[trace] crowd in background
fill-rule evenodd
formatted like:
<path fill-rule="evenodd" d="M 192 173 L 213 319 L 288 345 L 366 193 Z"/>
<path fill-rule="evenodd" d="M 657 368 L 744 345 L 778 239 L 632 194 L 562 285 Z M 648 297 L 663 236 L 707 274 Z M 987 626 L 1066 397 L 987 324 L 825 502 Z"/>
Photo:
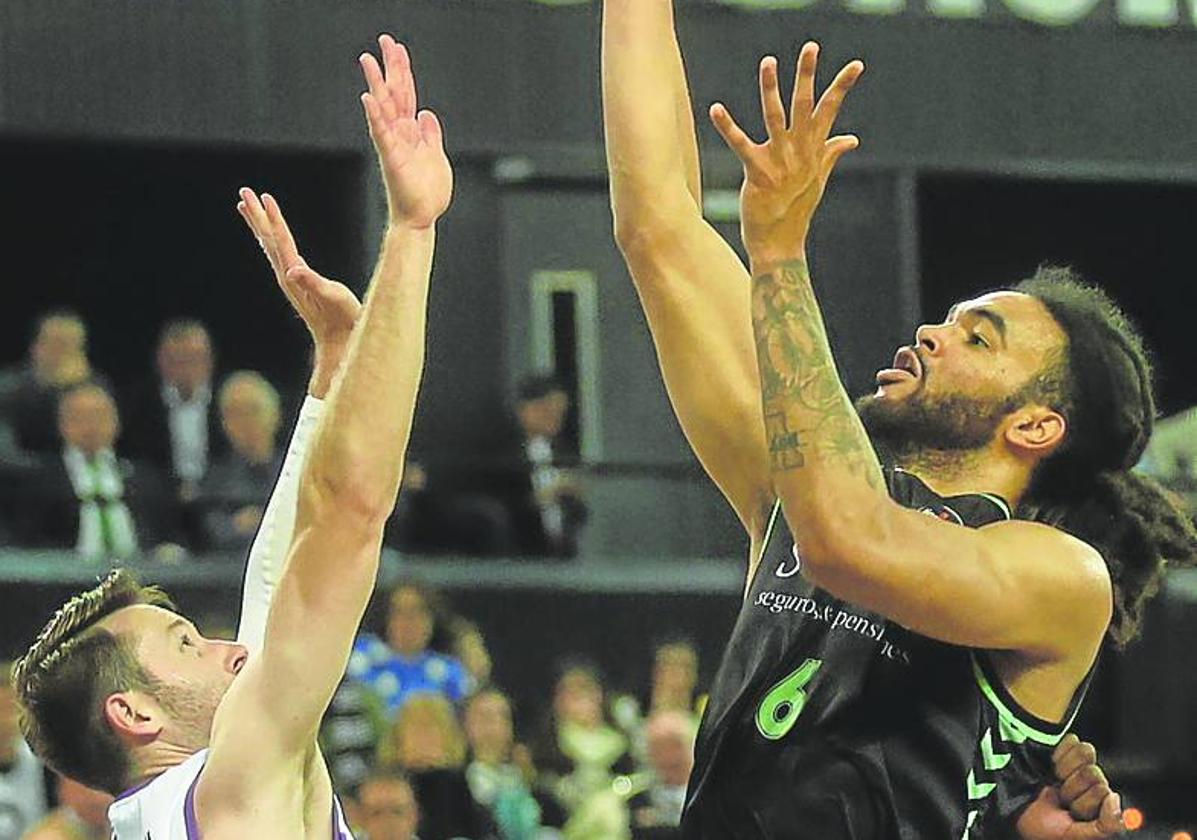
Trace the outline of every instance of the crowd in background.
<path fill-rule="evenodd" d="M 611 692 L 597 669 L 582 658 L 561 661 L 553 686 L 538 687 L 546 700 L 541 708 L 516 709 L 496 678 L 503 669 L 491 660 L 483 633 L 472 621 L 450 612 L 438 593 L 417 581 L 405 581 L 385 595 L 385 619 L 380 633 L 362 633 L 355 643 L 347 671 L 329 708 L 318 736 L 335 785 L 359 840 L 446 840 L 453 837 L 486 840 L 662 840 L 676 836 L 690 769 L 701 704 L 696 647 L 682 639 L 656 645 L 643 684 L 622 695 Z M 15 701 L 6 682 L 0 690 L 0 840 L 100 840 L 109 836 L 104 810 L 112 798 L 47 774 L 19 737 Z M 50 790 L 56 790 L 57 808 L 47 811 Z"/>
<path fill-rule="evenodd" d="M 172 320 L 161 327 L 154 359 L 119 387 L 89 359 L 86 323 L 74 312 L 60 311 L 41 316 L 34 327 L 26 359 L 0 371 L 0 543 L 32 548 L 73 549 L 85 556 L 117 559 L 143 553 L 168 560 L 203 552 L 243 552 L 255 534 L 282 458 L 289 402 L 262 373 L 245 369 L 219 376 L 213 338 L 203 323 L 188 319 Z M 496 420 L 485 456 L 438 471 L 413 458 L 408 465 L 402 495 L 387 530 L 387 544 L 409 552 L 572 557 L 587 512 L 572 466 L 577 459 L 562 431 L 571 405 L 564 386 L 546 374 L 522 379 L 510 417 Z"/>

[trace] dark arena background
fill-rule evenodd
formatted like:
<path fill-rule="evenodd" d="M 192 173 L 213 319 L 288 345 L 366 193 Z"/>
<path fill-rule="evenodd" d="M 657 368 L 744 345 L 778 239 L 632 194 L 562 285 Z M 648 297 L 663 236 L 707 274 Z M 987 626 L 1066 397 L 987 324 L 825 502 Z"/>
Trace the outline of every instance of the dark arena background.
<path fill-rule="evenodd" d="M 14 378 L 24 371 L 46 312 L 70 309 L 87 325 L 86 356 L 116 394 L 124 431 L 115 450 L 133 456 L 142 411 L 132 395 L 155 377 L 160 328 L 171 319 L 198 319 L 211 337 L 213 406 L 229 372 L 256 370 L 279 391 L 282 408 L 275 446 L 284 446 L 309 373 L 309 342 L 234 208 L 242 184 L 277 195 L 310 265 L 363 290 L 386 217 L 384 194 L 361 118 L 357 56 L 384 30 L 410 46 L 424 102 L 443 118 L 456 177 L 454 205 L 441 223 L 430 304 L 427 366 L 410 454 L 419 478 L 406 482 L 388 536 L 383 577 L 365 629 L 386 638 L 391 588 L 413 577 L 439 592 L 431 646 L 475 666 L 479 640 L 489 653 L 492 680 L 511 697 L 517 738 L 534 746 L 569 687 L 557 680 L 568 662 L 587 661 L 616 729 L 648 703 L 664 641 L 697 652 L 696 695 L 710 682 L 738 609 L 746 548 L 739 523 L 693 457 L 672 414 L 636 294 L 613 239 L 602 144 L 598 2 L 507 0 L 359 0 L 136 2 L 132 0 L 6 0 L 0 7 L 0 365 Z M 843 375 L 861 393 L 920 322 L 941 320 L 952 301 L 1023 278 L 1042 263 L 1069 264 L 1110 291 L 1142 329 L 1156 356 L 1160 418 L 1169 417 L 1179 467 L 1156 472 L 1191 502 L 1197 491 L 1197 384 L 1197 3 L 1186 0 L 677 0 L 677 16 L 702 142 L 706 214 L 738 250 L 738 166 L 704 116 L 717 98 L 749 126 L 757 126 L 755 65 L 765 53 L 789 61 L 806 38 L 823 44 L 822 85 L 842 62 L 859 55 L 870 67 L 840 119 L 863 142 L 834 175 L 813 230 L 811 262 Z M 1174 569 L 1148 611 L 1143 638 L 1123 652 L 1105 651 L 1074 731 L 1093 744 L 1140 837 L 1181 839 L 1197 832 L 1197 570 Z M 0 496 L 0 660 L 17 658 L 54 607 L 108 569 L 109 562 L 27 539 L 30 461 L 7 414 Z M 243 560 L 261 497 L 180 516 L 180 529 L 122 563 L 169 590 L 208 634 L 234 627 Z M 544 478 L 524 457 L 517 416 L 529 374 L 545 372 L 568 397 L 553 479 L 567 481 L 567 529 L 530 547 L 506 512 L 514 492 Z"/>

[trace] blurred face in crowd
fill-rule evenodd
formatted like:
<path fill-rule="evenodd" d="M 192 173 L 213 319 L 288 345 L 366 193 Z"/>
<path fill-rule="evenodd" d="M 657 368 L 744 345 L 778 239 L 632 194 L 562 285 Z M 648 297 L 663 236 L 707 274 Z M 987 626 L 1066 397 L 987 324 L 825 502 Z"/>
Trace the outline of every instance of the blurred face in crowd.
<path fill-rule="evenodd" d="M 660 780 L 666 785 L 681 786 L 686 784 L 694 763 L 694 740 L 692 726 L 685 716 L 677 712 L 663 712 L 652 715 L 646 726 L 646 741 L 648 760 Z"/>
<path fill-rule="evenodd" d="M 239 456 L 253 463 L 264 463 L 273 457 L 280 416 L 277 394 L 265 383 L 254 378 L 230 378 L 222 389 L 220 396 L 220 408 L 222 424 L 231 446 Z"/>
<path fill-rule="evenodd" d="M 64 443 L 68 446 L 77 448 L 89 457 L 113 446 L 120 430 L 117 408 L 111 397 L 99 386 L 81 386 L 64 394 L 59 403 L 59 430 Z"/>
<path fill-rule="evenodd" d="M 568 722 L 588 728 L 595 728 L 603 723 L 603 690 L 596 677 L 585 669 L 571 669 L 562 676 L 557 684 L 554 701 L 554 709 L 559 722 Z"/>
<path fill-rule="evenodd" d="M 67 316 L 51 316 L 42 321 L 31 347 L 31 357 L 36 374 L 40 381 L 61 384 L 64 372 L 77 367 L 85 377 L 87 369 L 86 358 L 86 332 L 81 320 Z"/>
<path fill-rule="evenodd" d="M 194 391 L 207 385 L 211 378 L 213 367 L 213 357 L 210 338 L 206 330 L 197 326 L 178 331 L 164 336 L 159 346 L 157 360 L 159 372 L 163 382 L 178 389 L 184 398 L 190 398 Z"/>
<path fill-rule="evenodd" d="M 429 606 L 418 589 L 411 587 L 398 587 L 391 596 L 387 625 L 387 636 L 390 647 L 399 654 L 406 656 L 414 656 L 426 650 L 431 639 L 433 631 L 433 617 Z"/>
<path fill-rule="evenodd" d="M 697 681 L 697 657 L 693 648 L 685 644 L 666 644 L 657 649 L 654 662 L 653 679 L 654 691 L 671 697 L 682 698 L 688 705 Z"/>
<path fill-rule="evenodd" d="M 470 748 L 477 759 L 486 762 L 502 762 L 508 760 L 514 739 L 514 735 L 510 703 L 504 695 L 496 691 L 483 691 L 469 700 L 464 716 L 465 729 Z"/>
<path fill-rule="evenodd" d="M 433 694 L 420 694 L 409 699 L 402 708 L 392 730 L 396 758 L 401 766 L 409 771 L 459 766 L 465 757 L 463 737 L 452 706 L 446 698 Z"/>
<path fill-rule="evenodd" d="M 119 609 L 100 622 L 99 626 L 119 637 L 130 640 L 137 661 L 156 683 L 150 697 L 141 692 L 128 692 L 123 701 L 135 708 L 158 715 L 152 726 L 162 726 L 155 734 L 163 741 L 197 751 L 208 746 L 214 716 L 223 697 L 249 657 L 246 648 L 234 642 L 204 638 L 188 619 L 162 607 L 140 604 Z M 113 694 L 108 698 L 107 707 L 110 717 L 122 711 Z"/>
<path fill-rule="evenodd" d="M 92 789 L 64 777 L 57 777 L 57 789 L 59 802 L 72 810 L 85 825 L 98 831 L 109 831 L 107 810 L 115 798 L 108 793 Z"/>
<path fill-rule="evenodd" d="M 395 777 L 380 776 L 367 778 L 359 788 L 358 807 L 361 826 L 370 840 L 413 840 L 419 819 L 419 811 L 412 788 L 406 780 Z"/>
<path fill-rule="evenodd" d="M 554 438 L 560 434 L 569 408 L 569 397 L 564 391 L 555 390 L 541 397 L 523 400 L 518 405 L 518 417 L 525 434 L 530 437 L 540 436 Z"/>

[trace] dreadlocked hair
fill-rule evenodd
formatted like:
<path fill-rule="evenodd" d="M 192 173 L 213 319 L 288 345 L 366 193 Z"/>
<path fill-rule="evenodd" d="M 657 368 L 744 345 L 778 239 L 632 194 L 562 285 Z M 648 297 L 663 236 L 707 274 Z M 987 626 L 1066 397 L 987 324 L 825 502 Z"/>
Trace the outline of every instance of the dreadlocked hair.
<path fill-rule="evenodd" d="M 144 604 L 174 609 L 168 597 L 158 588 L 142 586 L 130 572 L 119 569 L 111 571 L 98 585 L 68 600 L 45 626 L 25 655 L 14 665 L 10 679 L 21 708 L 21 729 L 32 750 L 55 771 L 91 787 L 117 795 L 126 788 L 131 768 L 128 753 L 105 719 L 105 701 L 111 694 L 123 691 L 153 691 L 158 683 L 139 663 L 129 642 L 97 625 L 102 619 L 125 607 Z"/>
<path fill-rule="evenodd" d="M 1066 418 L 1067 434 L 1059 449 L 1039 465 L 1019 511 L 1019 517 L 1049 523 L 1095 546 L 1106 561 L 1114 588 L 1114 613 L 1109 633 L 1120 648 L 1138 636 L 1146 602 L 1157 590 L 1168 565 L 1188 565 L 1197 560 L 1197 532 L 1176 498 L 1151 478 L 1132 472 L 1152 435 L 1155 413 L 1151 365 L 1141 338 L 1133 324 L 1102 289 L 1083 283 L 1073 269 L 1042 265 L 1035 274 L 1014 288 L 1041 301 L 1066 335 L 1067 345 L 1059 359 L 1049 360 L 1041 383 L 1049 383 L 1042 397 Z"/>

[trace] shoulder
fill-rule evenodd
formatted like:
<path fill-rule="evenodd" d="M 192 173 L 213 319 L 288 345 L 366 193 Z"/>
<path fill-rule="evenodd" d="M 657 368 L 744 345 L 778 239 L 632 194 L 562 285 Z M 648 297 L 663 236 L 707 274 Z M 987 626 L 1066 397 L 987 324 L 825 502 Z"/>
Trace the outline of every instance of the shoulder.
<path fill-rule="evenodd" d="M 1055 600 L 1069 603 L 1100 619 L 1103 629 L 1110 619 L 1113 607 L 1113 586 L 1108 565 L 1098 550 L 1083 540 L 1047 524 L 1023 520 L 1008 520 L 981 527 L 978 531 L 990 545 L 1003 565 L 1027 576 L 1029 586 L 1036 582 L 1052 588 Z"/>

